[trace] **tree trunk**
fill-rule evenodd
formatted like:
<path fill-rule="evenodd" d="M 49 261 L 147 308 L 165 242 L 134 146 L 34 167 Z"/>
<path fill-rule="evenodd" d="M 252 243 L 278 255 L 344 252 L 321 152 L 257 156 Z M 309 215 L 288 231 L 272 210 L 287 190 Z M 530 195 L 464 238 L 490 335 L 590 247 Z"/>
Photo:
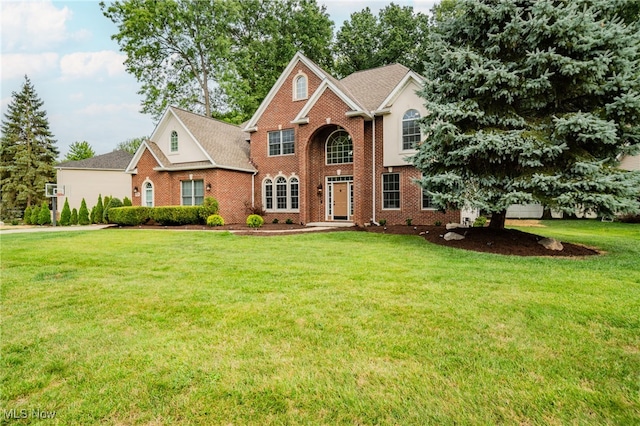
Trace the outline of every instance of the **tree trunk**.
<path fill-rule="evenodd" d="M 544 220 L 550 220 L 552 219 L 552 215 L 551 210 L 548 206 L 544 206 L 542 218 Z"/>
<path fill-rule="evenodd" d="M 492 215 L 489 225 L 489 228 L 496 229 L 504 229 L 505 225 L 506 214 L 506 210 L 504 210 L 500 212 L 493 212 Z"/>

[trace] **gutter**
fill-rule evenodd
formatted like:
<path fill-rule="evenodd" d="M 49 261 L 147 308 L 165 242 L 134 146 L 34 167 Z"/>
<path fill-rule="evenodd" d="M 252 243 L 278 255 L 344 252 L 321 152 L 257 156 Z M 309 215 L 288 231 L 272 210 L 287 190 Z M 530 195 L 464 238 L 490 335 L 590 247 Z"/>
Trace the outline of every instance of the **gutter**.
<path fill-rule="evenodd" d="M 372 154 L 372 217 L 371 222 L 377 226 L 380 224 L 376 222 L 376 123 L 375 114 L 376 113 L 372 112 L 373 119 L 372 123 L 372 137 L 373 135 L 372 146 L 373 151 Z"/>

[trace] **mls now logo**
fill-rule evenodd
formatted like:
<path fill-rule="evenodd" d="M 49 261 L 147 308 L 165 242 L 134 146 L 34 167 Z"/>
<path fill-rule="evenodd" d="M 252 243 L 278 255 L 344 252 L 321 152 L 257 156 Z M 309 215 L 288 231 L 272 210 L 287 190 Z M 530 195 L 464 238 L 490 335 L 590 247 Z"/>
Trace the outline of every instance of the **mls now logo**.
<path fill-rule="evenodd" d="M 32 418 L 37 419 L 53 419 L 56 415 L 56 411 L 48 411 L 37 409 L 11 409 L 7 410 L 4 410 L 4 418 L 8 420 L 12 420 Z"/>

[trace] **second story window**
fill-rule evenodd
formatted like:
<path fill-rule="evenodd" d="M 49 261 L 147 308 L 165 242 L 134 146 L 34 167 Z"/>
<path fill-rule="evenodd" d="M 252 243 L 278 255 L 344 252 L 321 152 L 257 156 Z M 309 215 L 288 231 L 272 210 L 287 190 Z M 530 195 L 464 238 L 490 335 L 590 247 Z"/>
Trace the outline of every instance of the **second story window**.
<path fill-rule="evenodd" d="M 303 74 L 299 74 L 294 80 L 294 100 L 300 100 L 307 99 L 308 95 L 307 94 L 307 77 Z"/>
<path fill-rule="evenodd" d="M 411 150 L 415 149 L 421 138 L 421 135 L 419 123 L 420 115 L 418 111 L 414 109 L 410 109 L 404 115 L 402 121 L 402 150 Z"/>
<path fill-rule="evenodd" d="M 268 150 L 269 156 L 288 155 L 294 154 L 295 152 L 294 144 L 295 138 L 293 129 L 287 129 L 283 130 L 268 132 Z"/>
<path fill-rule="evenodd" d="M 178 150 L 178 135 L 176 131 L 172 131 L 171 134 L 170 147 L 170 151 L 173 152 L 177 152 Z"/>
<path fill-rule="evenodd" d="M 345 130 L 337 130 L 330 135 L 327 139 L 326 146 L 326 164 L 332 164 L 353 163 L 353 145 L 351 137 Z"/>

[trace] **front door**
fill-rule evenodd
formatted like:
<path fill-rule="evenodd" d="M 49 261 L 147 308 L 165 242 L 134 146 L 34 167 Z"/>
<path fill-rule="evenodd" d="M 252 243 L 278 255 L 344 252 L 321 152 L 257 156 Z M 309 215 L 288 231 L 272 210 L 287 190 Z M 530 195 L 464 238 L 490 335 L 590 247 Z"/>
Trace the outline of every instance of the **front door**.
<path fill-rule="evenodd" d="M 333 220 L 348 220 L 349 208 L 349 182 L 340 182 L 338 183 L 333 183 Z"/>

